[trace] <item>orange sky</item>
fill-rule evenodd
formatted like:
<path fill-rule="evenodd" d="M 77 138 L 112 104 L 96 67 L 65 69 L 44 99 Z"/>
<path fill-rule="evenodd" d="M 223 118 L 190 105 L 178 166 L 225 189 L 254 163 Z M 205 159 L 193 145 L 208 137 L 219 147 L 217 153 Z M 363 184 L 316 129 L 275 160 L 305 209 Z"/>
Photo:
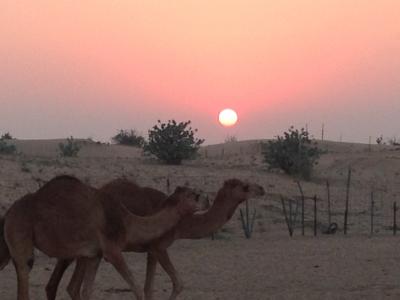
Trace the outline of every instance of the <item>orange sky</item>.
<path fill-rule="evenodd" d="M 368 141 L 368 137 L 383 134 L 389 137 L 400 134 L 398 120 L 400 106 L 400 0 L 366 1 L 291 0 L 271 1 L 177 1 L 41 0 L 31 1 L 1 0 L 0 16 L 0 132 L 7 131 L 20 138 L 47 138 L 68 136 L 89 137 L 106 140 L 120 128 L 136 128 L 144 133 L 159 119 L 191 120 L 200 133 L 209 143 L 222 141 L 227 134 L 234 134 L 240 139 L 270 137 L 281 133 L 291 125 L 304 126 L 307 122 L 312 134 L 319 135 L 321 123 L 325 123 L 327 138 L 337 140 L 341 134 L 344 140 Z M 226 107 L 236 109 L 240 117 L 237 126 L 226 130 L 216 123 L 219 110 Z"/>

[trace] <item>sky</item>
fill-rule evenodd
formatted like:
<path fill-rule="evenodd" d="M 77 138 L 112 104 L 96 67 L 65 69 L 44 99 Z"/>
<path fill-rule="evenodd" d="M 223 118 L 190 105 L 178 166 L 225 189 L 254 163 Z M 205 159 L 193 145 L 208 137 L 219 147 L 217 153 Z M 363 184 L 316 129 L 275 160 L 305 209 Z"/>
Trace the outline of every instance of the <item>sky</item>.
<path fill-rule="evenodd" d="M 298 128 L 307 126 L 311 134 L 320 139 L 323 123 L 326 139 L 365 142 L 382 134 L 385 138 L 400 137 L 400 0 L 275 0 L 152 1 L 118 0 L 88 0 L 82 1 L 60 0 L 0 0 L 0 133 L 9 131 L 15 137 L 25 139 L 60 138 L 70 136 L 107 141 L 121 129 L 135 129 L 144 134 L 159 120 L 191 121 L 199 137 L 205 138 L 207 144 L 223 142 L 227 136 L 235 136 L 240 140 L 273 137 L 284 132 L 292 125 Z M 227 107 L 237 111 L 239 120 L 235 127 L 225 128 L 218 123 L 218 112 Z"/>

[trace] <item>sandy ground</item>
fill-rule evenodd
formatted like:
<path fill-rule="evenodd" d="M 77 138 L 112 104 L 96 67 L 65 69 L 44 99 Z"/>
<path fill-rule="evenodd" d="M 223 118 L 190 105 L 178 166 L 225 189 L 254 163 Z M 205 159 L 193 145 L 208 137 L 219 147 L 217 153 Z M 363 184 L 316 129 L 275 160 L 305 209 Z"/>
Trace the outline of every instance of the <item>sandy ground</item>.
<path fill-rule="evenodd" d="M 328 152 L 323 155 L 311 181 L 302 183 L 306 197 L 318 196 L 318 226 L 327 224 L 326 180 L 331 183 L 332 219 L 340 225 L 336 235 L 329 236 L 318 233 L 317 237 L 312 237 L 312 201 L 306 200 L 306 236 L 302 238 L 298 227 L 293 238 L 289 238 L 283 217 L 280 199 L 281 195 L 296 200 L 300 193 L 293 179 L 277 171 L 268 171 L 261 159 L 259 141 L 240 142 L 204 147 L 201 151 L 201 157 L 182 166 L 173 167 L 160 165 L 152 159 L 141 155 L 140 151 L 127 147 L 103 145 L 88 142 L 84 144 L 80 157 L 73 159 L 64 159 L 57 156 L 57 141 L 15 141 L 20 154 L 15 156 L 0 156 L 0 211 L 4 211 L 16 200 L 27 192 L 34 191 L 47 180 L 58 174 L 72 174 L 95 186 L 99 186 L 112 179 L 125 176 L 141 183 L 166 191 L 166 178 L 170 179 L 172 186 L 187 183 L 201 189 L 212 199 L 225 179 L 236 177 L 256 182 L 263 185 L 268 193 L 264 198 L 251 200 L 250 207 L 257 210 L 254 236 L 249 240 L 244 239 L 237 211 L 234 217 L 221 230 L 214 241 L 210 239 L 177 241 L 170 249 L 170 254 L 185 283 L 185 289 L 179 299 L 400 299 L 400 257 L 398 236 L 392 236 L 391 229 L 393 216 L 392 207 L 393 201 L 400 200 L 400 150 L 394 147 L 373 146 L 370 151 L 368 145 L 326 142 L 320 145 Z M 109 264 L 103 263 L 97 276 L 94 299 L 132 299 L 127 286 Z M 44 288 L 55 261 L 37 252 L 34 269 L 31 274 L 31 299 L 45 299 Z M 11 264 L 0 272 L 0 300 L 16 299 L 16 281 L 14 269 Z M 346 176 L 349 165 L 353 170 L 350 197 L 349 234 L 344 236 L 342 230 Z M 128 253 L 126 257 L 136 276 L 142 285 L 144 280 L 145 255 Z M 160 268 L 156 280 L 156 299 L 167 299 L 171 288 L 169 279 Z M 375 222 L 374 235 L 370 237 L 370 194 L 373 189 L 375 197 Z M 59 299 L 70 299 L 64 289 L 71 273 L 68 273 L 59 290 Z"/>

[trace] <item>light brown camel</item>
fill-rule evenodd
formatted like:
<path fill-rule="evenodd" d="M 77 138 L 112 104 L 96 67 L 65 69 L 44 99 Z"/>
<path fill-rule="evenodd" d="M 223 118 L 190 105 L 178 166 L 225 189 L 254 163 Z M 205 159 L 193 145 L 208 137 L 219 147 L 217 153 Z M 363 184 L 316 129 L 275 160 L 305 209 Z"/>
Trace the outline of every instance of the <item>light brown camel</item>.
<path fill-rule="evenodd" d="M 156 267 L 158 261 L 172 280 L 173 288 L 170 299 L 175 299 L 183 289 L 182 282 L 169 258 L 167 248 L 177 239 L 196 239 L 209 236 L 223 226 L 232 216 L 238 205 L 251 197 L 264 195 L 264 189 L 260 186 L 256 184 L 249 184 L 236 179 L 226 180 L 223 186 L 218 192 L 211 208 L 203 214 L 198 214 L 185 217 L 174 228 L 157 240 L 147 244 L 130 244 L 123 251 L 148 252 L 145 291 L 146 299 L 152 299 L 153 284 Z M 114 196 L 120 201 L 132 212 L 139 215 L 147 215 L 157 212 L 166 200 L 167 196 L 163 193 L 149 188 L 140 188 L 134 183 L 124 180 L 116 180 L 99 189 Z M 48 300 L 54 300 L 56 296 L 56 290 L 64 272 L 72 261 L 64 260 L 59 260 L 46 288 Z M 96 272 L 97 266 L 93 266 L 90 272 Z M 88 282 L 83 283 L 88 285 L 90 290 L 92 282 Z M 81 283 L 75 283 L 73 284 L 76 289 Z M 93 279 L 95 275 L 91 274 L 88 278 Z M 86 268 L 79 264 L 80 269 Z M 72 281 L 77 280 L 77 278 L 72 278 Z M 148 198 L 150 201 L 143 201 Z"/>
<path fill-rule="evenodd" d="M 156 214 L 146 217 L 137 216 L 129 212 L 126 208 L 115 201 L 106 194 L 84 184 L 74 177 L 66 176 L 61 176 L 53 179 L 33 194 L 29 194 L 14 203 L 6 214 L 4 222 L 4 236 L 17 273 L 18 285 L 18 300 L 29 300 L 29 274 L 34 262 L 33 252 L 34 246 L 49 256 L 67 260 L 77 258 L 89 267 L 98 265 L 100 254 L 115 267 L 118 272 L 129 285 L 133 291 L 137 299 L 143 299 L 142 291 L 137 285 L 120 252 L 132 243 L 146 243 L 160 236 L 177 224 L 181 218 L 196 211 L 198 195 L 188 188 L 178 187 L 168 200 L 168 204 Z M 91 282 L 95 279 L 84 277 L 82 270 L 77 270 L 71 284 L 85 280 Z M 81 299 L 80 293 L 71 295 L 72 299 Z M 91 290 L 84 290 L 87 300 Z"/>

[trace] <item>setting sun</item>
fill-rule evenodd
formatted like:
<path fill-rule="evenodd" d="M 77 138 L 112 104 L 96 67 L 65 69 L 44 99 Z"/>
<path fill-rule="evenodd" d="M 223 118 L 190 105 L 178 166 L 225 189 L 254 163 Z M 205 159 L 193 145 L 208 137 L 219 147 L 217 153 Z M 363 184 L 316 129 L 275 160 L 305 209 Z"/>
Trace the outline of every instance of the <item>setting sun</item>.
<path fill-rule="evenodd" d="M 238 119 L 237 113 L 234 110 L 230 109 L 223 109 L 219 114 L 219 122 L 224 126 L 231 126 L 235 125 Z"/>

